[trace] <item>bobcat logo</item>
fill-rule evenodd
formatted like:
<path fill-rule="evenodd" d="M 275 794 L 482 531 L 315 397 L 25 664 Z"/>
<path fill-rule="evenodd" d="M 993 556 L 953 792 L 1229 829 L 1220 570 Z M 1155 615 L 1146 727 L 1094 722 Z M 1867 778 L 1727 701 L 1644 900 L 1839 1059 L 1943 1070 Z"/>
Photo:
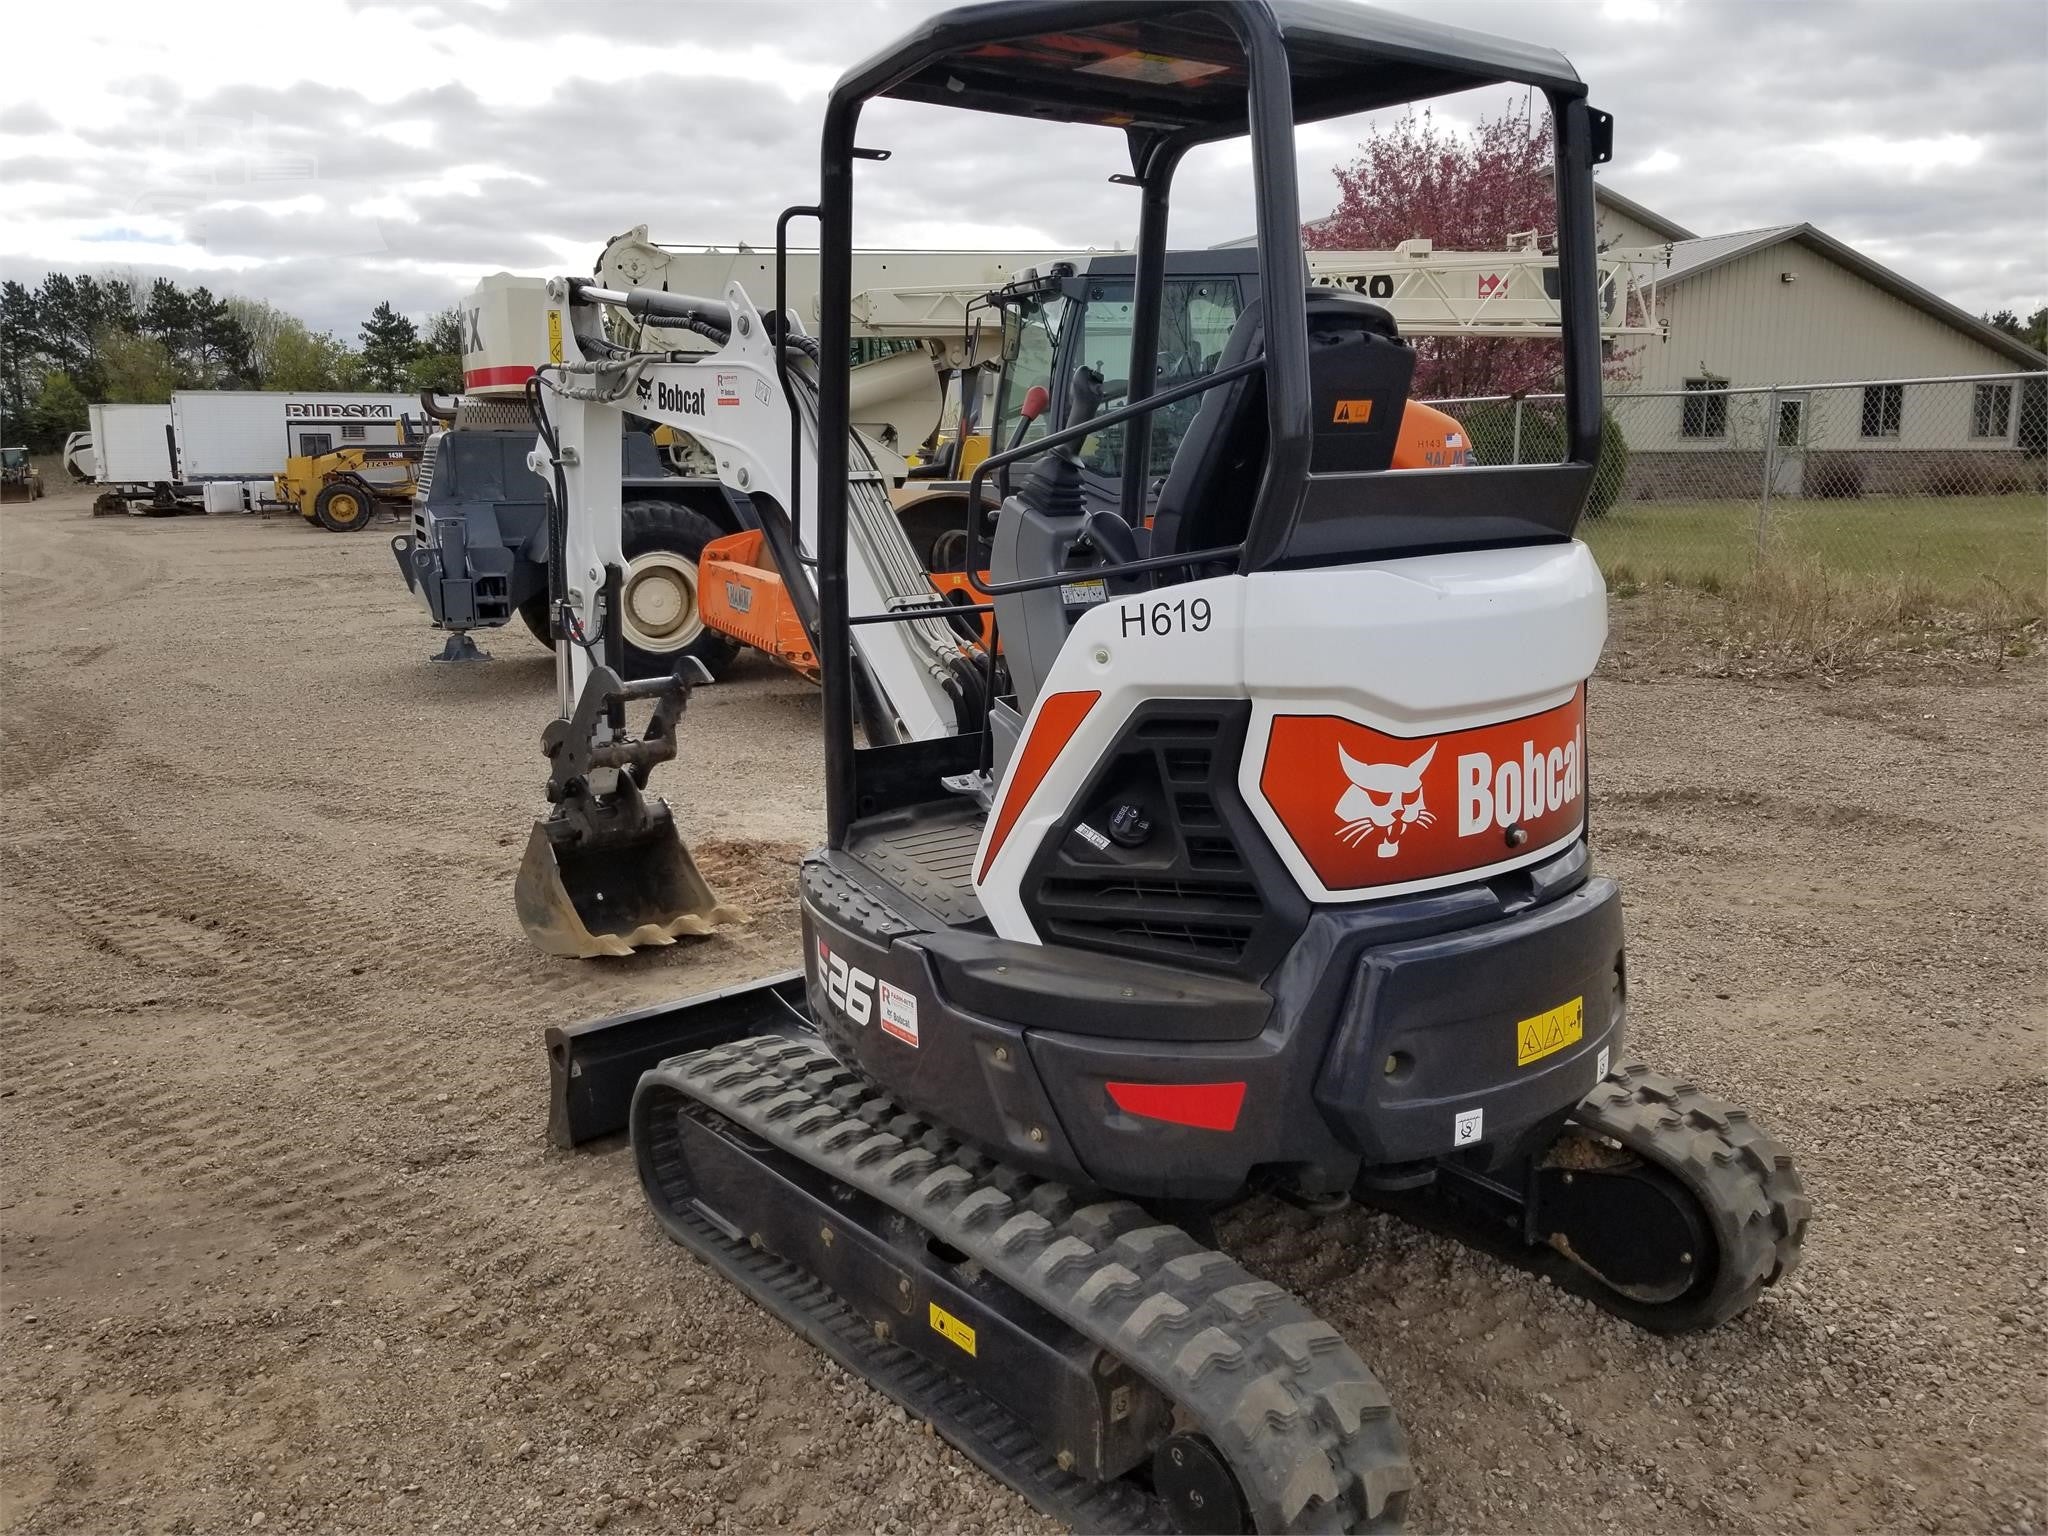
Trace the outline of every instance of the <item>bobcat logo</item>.
<path fill-rule="evenodd" d="M 1422 776 L 1433 759 L 1437 743 L 1433 743 L 1419 758 L 1408 764 L 1359 762 L 1338 746 L 1338 757 L 1351 786 L 1339 798 L 1334 809 L 1342 825 L 1336 836 L 1353 848 L 1376 834 L 1382 839 L 1375 851 L 1379 858 L 1393 858 L 1399 853 L 1401 833 L 1411 826 L 1430 826 L 1437 820 L 1424 803 Z"/>

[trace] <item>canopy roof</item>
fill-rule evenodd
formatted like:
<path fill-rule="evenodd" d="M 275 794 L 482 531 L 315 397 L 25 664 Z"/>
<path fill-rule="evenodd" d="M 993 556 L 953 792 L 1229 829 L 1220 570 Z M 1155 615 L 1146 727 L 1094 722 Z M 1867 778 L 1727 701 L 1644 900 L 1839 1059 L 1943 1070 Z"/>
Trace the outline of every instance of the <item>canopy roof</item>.
<path fill-rule="evenodd" d="M 1024 0 L 962 7 L 939 14 L 843 77 L 835 94 L 877 95 L 1052 121 L 1091 123 L 1196 139 L 1229 137 L 1246 131 L 1246 57 L 1224 6 L 1207 3 L 1124 5 L 1068 0 Z M 1568 60 L 1555 51 L 1340 0 L 1267 0 L 1263 7 L 1284 43 L 1292 76 L 1296 119 L 1303 122 L 1376 109 L 1492 83 L 1513 82 L 1572 97 L 1585 91 Z"/>

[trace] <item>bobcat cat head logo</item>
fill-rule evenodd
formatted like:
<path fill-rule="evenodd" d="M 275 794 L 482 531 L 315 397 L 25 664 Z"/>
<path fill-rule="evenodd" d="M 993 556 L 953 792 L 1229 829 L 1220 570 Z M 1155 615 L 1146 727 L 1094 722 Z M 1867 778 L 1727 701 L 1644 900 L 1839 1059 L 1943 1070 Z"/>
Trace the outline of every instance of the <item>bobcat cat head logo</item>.
<path fill-rule="evenodd" d="M 1339 761 L 1350 783 L 1333 808 L 1342 825 L 1336 836 L 1352 848 L 1377 834 L 1381 840 L 1375 852 L 1382 859 L 1398 855 L 1402 831 L 1411 826 L 1430 826 L 1436 819 L 1424 803 L 1422 776 L 1433 759 L 1437 743 L 1433 743 L 1420 757 L 1408 764 L 1359 762 L 1338 746 Z"/>

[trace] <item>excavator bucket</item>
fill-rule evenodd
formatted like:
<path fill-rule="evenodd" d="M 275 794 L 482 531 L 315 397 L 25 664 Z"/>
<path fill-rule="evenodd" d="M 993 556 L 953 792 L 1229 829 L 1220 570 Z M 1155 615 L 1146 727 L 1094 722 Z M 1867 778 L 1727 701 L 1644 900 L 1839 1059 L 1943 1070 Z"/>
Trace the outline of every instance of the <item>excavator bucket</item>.
<path fill-rule="evenodd" d="M 721 904 L 684 845 L 667 802 L 644 791 L 651 768 L 676 756 L 676 726 L 687 703 L 690 681 L 682 676 L 627 682 L 606 666 L 594 667 L 570 717 L 552 722 L 543 736 L 543 751 L 552 763 L 547 793 L 553 809 L 532 828 L 515 886 L 515 907 L 522 927 L 535 945 L 547 953 L 583 958 L 629 955 L 635 948 L 672 944 L 678 936 L 705 934 L 742 916 Z M 632 700 L 654 700 L 655 708 L 640 737 L 625 730 L 624 704 Z"/>
<path fill-rule="evenodd" d="M 627 955 L 637 948 L 672 944 L 678 936 L 707 934 L 739 915 L 719 901 L 685 846 L 665 805 L 658 803 L 636 835 L 595 842 L 560 837 L 563 824 L 546 817 L 534 823 L 515 885 L 515 904 L 522 927 L 536 946 L 548 953 L 583 958 Z"/>

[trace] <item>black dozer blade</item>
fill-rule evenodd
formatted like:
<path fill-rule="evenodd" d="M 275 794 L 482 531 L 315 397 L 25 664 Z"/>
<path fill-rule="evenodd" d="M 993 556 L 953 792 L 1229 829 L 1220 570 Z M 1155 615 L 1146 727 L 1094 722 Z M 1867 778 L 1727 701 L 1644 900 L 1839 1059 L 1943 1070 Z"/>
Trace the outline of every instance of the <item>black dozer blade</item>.
<path fill-rule="evenodd" d="M 550 1071 L 549 1137 L 556 1146 L 565 1149 L 626 1130 L 634 1091 L 642 1074 L 668 1058 L 751 1036 L 808 1031 L 802 970 L 793 970 L 717 991 L 574 1025 L 550 1027 L 544 1032 Z"/>
<path fill-rule="evenodd" d="M 675 727 L 687 704 L 691 681 L 681 675 L 628 683 L 601 665 L 592 670 L 570 719 L 551 722 L 542 739 L 551 767 L 547 794 L 553 809 L 531 831 L 515 886 L 515 905 L 522 927 L 536 946 L 549 953 L 580 958 L 629 955 L 637 948 L 673 943 L 679 936 L 708 934 L 721 923 L 740 920 L 740 915 L 720 902 L 685 847 L 668 804 L 644 791 L 651 768 L 676 756 Z M 650 698 L 657 704 L 643 734 L 634 738 L 625 727 L 624 704 Z"/>

